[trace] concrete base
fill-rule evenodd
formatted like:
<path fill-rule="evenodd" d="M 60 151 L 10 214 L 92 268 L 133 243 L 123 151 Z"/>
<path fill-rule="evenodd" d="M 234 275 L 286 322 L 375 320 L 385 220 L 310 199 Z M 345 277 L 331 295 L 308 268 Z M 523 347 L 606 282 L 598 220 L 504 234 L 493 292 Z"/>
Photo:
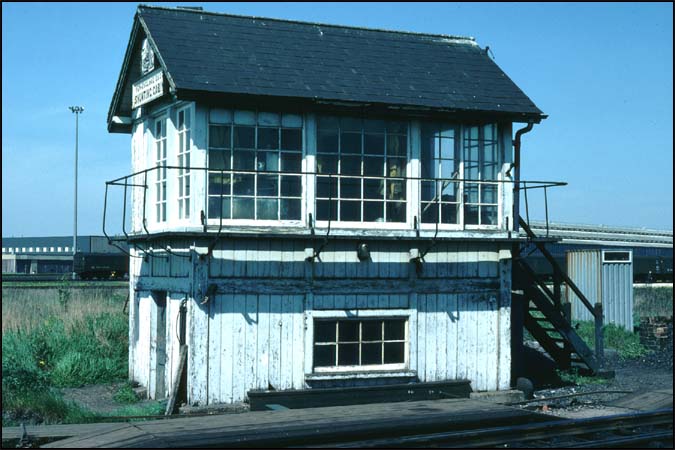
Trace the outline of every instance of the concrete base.
<path fill-rule="evenodd" d="M 508 390 L 506 391 L 497 391 L 475 392 L 470 392 L 470 399 L 480 400 L 492 403 L 503 404 L 507 403 L 524 401 L 525 399 L 523 392 L 519 390 Z"/>

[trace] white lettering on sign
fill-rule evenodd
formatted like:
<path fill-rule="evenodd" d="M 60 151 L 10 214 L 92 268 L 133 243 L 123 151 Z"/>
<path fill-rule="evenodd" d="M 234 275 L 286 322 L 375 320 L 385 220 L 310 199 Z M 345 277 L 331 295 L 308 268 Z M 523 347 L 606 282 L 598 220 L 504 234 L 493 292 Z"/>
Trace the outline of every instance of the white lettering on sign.
<path fill-rule="evenodd" d="M 163 72 L 160 70 L 143 78 L 132 85 L 132 109 L 140 106 L 160 97 L 164 94 L 164 81 Z"/>

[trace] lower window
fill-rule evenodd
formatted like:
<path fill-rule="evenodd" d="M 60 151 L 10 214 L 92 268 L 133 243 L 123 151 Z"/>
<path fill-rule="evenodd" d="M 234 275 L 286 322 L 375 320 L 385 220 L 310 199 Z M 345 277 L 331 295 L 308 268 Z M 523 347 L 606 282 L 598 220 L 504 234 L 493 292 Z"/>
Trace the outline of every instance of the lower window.
<path fill-rule="evenodd" d="M 329 369 L 376 369 L 403 368 L 406 362 L 407 332 L 407 319 L 403 318 L 370 318 L 368 319 L 315 319 L 314 324 L 314 336 L 313 367 L 319 371 Z"/>

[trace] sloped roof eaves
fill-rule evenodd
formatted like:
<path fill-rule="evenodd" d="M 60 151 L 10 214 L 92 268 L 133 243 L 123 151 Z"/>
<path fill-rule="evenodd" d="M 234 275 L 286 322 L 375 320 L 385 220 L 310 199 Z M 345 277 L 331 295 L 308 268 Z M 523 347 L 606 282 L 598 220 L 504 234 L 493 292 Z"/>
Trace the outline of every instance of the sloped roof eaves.
<path fill-rule="evenodd" d="M 475 45 L 457 44 L 430 36 L 410 36 L 388 33 L 332 27 L 325 33 L 314 33 L 295 23 L 274 22 L 272 27 L 264 22 L 229 16 L 212 16 L 180 11 L 172 15 L 163 10 L 139 8 L 155 44 L 170 70 L 178 91 L 197 91 L 328 99 L 342 101 L 377 102 L 438 108 L 496 111 L 539 117 L 543 114 L 526 95 Z M 383 55 L 383 48 L 397 57 Z M 467 90 L 479 95 L 466 95 Z M 400 64 L 406 57 L 409 64 Z"/>

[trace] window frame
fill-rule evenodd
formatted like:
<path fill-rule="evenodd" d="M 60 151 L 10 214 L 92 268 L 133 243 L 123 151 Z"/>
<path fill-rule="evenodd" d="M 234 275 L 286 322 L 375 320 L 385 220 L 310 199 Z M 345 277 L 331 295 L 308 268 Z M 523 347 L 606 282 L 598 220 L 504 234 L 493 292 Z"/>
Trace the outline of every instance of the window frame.
<path fill-rule="evenodd" d="M 178 108 L 175 110 L 175 120 L 174 127 L 176 138 L 175 142 L 176 150 L 175 158 L 177 167 L 185 166 L 189 168 L 184 172 L 184 169 L 177 169 L 175 192 L 176 210 L 176 218 L 179 223 L 189 223 L 195 219 L 192 214 L 194 207 L 194 198 L 193 194 L 194 184 L 194 180 L 192 176 L 192 170 L 189 169 L 195 148 L 192 144 L 196 127 L 194 109 L 192 103 Z M 180 113 L 184 113 L 184 124 L 187 118 L 189 116 L 190 128 L 181 129 L 179 122 Z M 185 139 L 186 147 L 186 152 L 181 152 L 180 141 L 181 143 L 181 134 L 189 136 Z M 182 164 L 181 158 L 188 158 L 187 164 Z M 186 187 L 187 185 L 189 193 L 185 194 Z M 183 189 L 183 195 L 179 194 Z M 184 183 L 187 178 L 187 184 Z"/>
<path fill-rule="evenodd" d="M 152 182 L 153 190 L 152 192 L 154 219 L 155 224 L 166 224 L 169 219 L 169 211 L 168 192 L 169 184 L 168 169 L 159 169 L 161 161 L 166 166 L 168 166 L 169 157 L 168 144 L 168 128 L 169 116 L 165 113 L 161 113 L 153 118 L 153 127 L 152 131 L 153 143 L 152 150 L 153 160 L 156 173 Z M 157 137 L 157 124 L 161 122 L 163 129 L 163 134 L 162 139 L 164 155 L 162 160 L 157 160 L 157 144 L 160 143 Z M 157 206 L 163 206 L 163 219 L 159 220 Z M 158 198 L 159 193 L 163 193 L 163 199 Z M 163 182 L 163 186 L 159 185 Z"/>
<path fill-rule="evenodd" d="M 235 108 L 220 108 L 215 107 L 207 109 L 206 118 L 206 167 L 209 167 L 209 158 L 211 146 L 211 126 L 226 126 L 230 128 L 230 144 L 229 148 L 230 156 L 230 172 L 232 177 L 237 169 L 234 168 L 234 153 L 237 149 L 234 144 L 234 129 L 237 125 L 234 118 L 235 112 L 253 113 L 255 123 L 251 125 L 239 124 L 239 126 L 251 126 L 254 131 L 254 146 L 250 150 L 254 156 L 254 167 L 252 171 L 256 171 L 258 154 L 266 150 L 258 147 L 258 129 L 274 128 L 278 131 L 279 147 L 270 151 L 277 152 L 277 163 L 279 172 L 277 180 L 277 196 L 271 196 L 259 195 L 257 191 L 258 182 L 260 174 L 252 173 L 254 181 L 253 194 L 243 196 L 254 200 L 254 218 L 222 218 L 222 224 L 227 225 L 251 226 L 288 227 L 306 227 L 307 179 L 308 175 L 304 174 L 305 162 L 308 154 L 307 149 L 306 130 L 308 121 L 306 115 L 296 112 Z M 300 219 L 256 219 L 257 209 L 257 200 L 266 198 L 276 199 L 278 203 L 277 213 L 280 214 L 281 200 L 286 199 L 297 200 L 300 204 Z M 281 195 L 281 179 L 284 175 L 281 171 L 281 158 L 284 153 L 300 155 L 300 174 L 296 176 L 300 179 L 300 193 L 298 197 Z M 300 151 L 283 149 L 281 143 L 283 129 L 289 129 L 300 130 Z M 206 223 L 210 226 L 217 226 L 221 223 L 221 219 L 217 217 L 209 217 L 209 199 L 218 196 L 209 194 L 209 173 L 217 173 L 219 169 L 214 168 L 212 172 L 210 168 L 206 171 L 205 200 Z M 211 123 L 211 113 L 214 109 L 228 111 L 231 115 L 230 123 Z M 266 113 L 279 114 L 279 126 L 260 124 L 260 115 Z M 300 127 L 283 126 L 283 114 L 298 116 L 301 121 Z M 235 199 L 233 181 L 230 177 L 230 194 L 223 195 L 223 199 Z M 230 208 L 230 217 L 232 214 L 232 202 Z"/>
<path fill-rule="evenodd" d="M 307 319 L 308 329 L 308 335 L 306 352 L 308 352 L 305 373 L 326 375 L 343 373 L 396 372 L 409 371 L 411 360 L 411 340 L 412 336 L 410 331 L 413 311 L 404 309 L 394 309 L 390 310 L 314 310 Z M 404 362 L 398 363 L 371 365 L 322 366 L 316 367 L 314 361 L 315 333 L 315 320 L 339 321 L 350 320 L 356 321 L 377 320 L 404 320 L 404 348 L 403 352 Z"/>

